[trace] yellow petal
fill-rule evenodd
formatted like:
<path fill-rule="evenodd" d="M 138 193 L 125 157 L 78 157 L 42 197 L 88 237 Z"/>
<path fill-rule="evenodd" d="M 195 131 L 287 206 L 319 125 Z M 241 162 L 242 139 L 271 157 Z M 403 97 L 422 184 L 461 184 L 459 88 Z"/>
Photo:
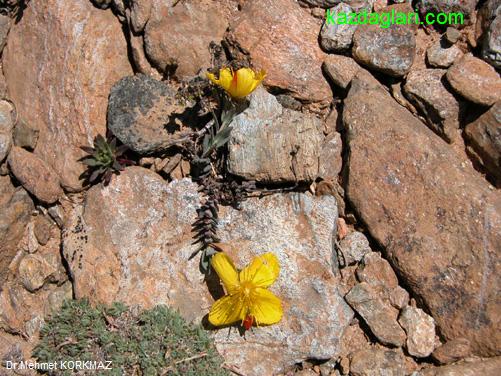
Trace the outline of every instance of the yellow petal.
<path fill-rule="evenodd" d="M 279 264 L 276 256 L 272 253 L 267 253 L 256 257 L 252 260 L 251 264 L 242 270 L 239 275 L 240 282 L 251 282 L 255 286 L 264 288 L 268 287 L 278 278 L 280 270 Z"/>
<path fill-rule="evenodd" d="M 211 264 L 213 268 L 216 272 L 223 283 L 227 293 L 230 294 L 234 293 L 239 287 L 238 273 L 233 263 L 229 257 L 223 252 L 219 252 L 212 256 L 211 260 Z"/>
<path fill-rule="evenodd" d="M 281 302 L 279 298 L 269 291 L 263 288 L 256 288 L 253 293 L 252 305 L 250 307 L 250 314 L 255 318 L 257 325 L 269 325 L 274 324 L 280 321 L 283 315 L 283 311 Z"/>
<path fill-rule="evenodd" d="M 227 295 L 216 301 L 211 308 L 208 319 L 212 325 L 217 326 L 229 325 L 243 320 L 247 313 L 247 309 L 244 305 L 243 301 L 238 293 L 234 295 Z"/>
<path fill-rule="evenodd" d="M 229 68 L 225 68 L 220 70 L 219 77 L 219 85 L 224 89 L 228 91 L 230 88 L 232 83 L 233 77 L 233 73 L 231 69 Z"/>
<path fill-rule="evenodd" d="M 241 68 L 235 73 L 237 78 L 233 81 L 237 85 L 231 86 L 232 92 L 229 94 L 236 98 L 242 98 L 246 96 L 251 93 L 255 84 L 255 74 L 253 70 L 249 68 Z"/>

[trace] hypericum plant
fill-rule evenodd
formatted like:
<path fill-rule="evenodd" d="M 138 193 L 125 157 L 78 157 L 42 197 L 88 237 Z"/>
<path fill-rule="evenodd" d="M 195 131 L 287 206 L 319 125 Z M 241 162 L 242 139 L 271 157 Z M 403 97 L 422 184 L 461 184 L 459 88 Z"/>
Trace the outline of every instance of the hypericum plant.
<path fill-rule="evenodd" d="M 208 321 L 215 326 L 226 326 L 239 322 L 245 330 L 249 330 L 253 325 L 271 325 L 279 322 L 283 315 L 282 305 L 280 299 L 267 289 L 275 282 L 279 275 L 280 269 L 277 257 L 272 253 L 266 253 L 255 257 L 247 267 L 238 272 L 231 259 L 223 251 L 212 256 L 211 264 L 225 287 L 226 295 L 216 301 L 209 312 Z"/>
<path fill-rule="evenodd" d="M 86 179 L 91 184 L 98 181 L 103 181 L 104 185 L 108 185 L 111 180 L 113 173 L 118 173 L 124 169 L 125 165 L 129 164 L 133 164 L 133 162 L 122 157 L 122 156 L 128 148 L 124 145 L 117 147 L 116 144 L 116 138 L 113 138 L 109 143 L 102 135 L 98 135 L 95 137 L 93 147 L 83 146 L 80 148 L 91 155 L 80 158 L 80 161 L 88 166 L 88 170 L 81 176 Z"/>
<path fill-rule="evenodd" d="M 201 327 L 188 324 L 178 313 L 165 306 L 157 306 L 152 309 L 138 313 L 120 303 L 114 303 L 111 307 L 101 306 L 93 307 L 85 300 L 69 300 L 64 302 L 60 311 L 51 317 L 41 329 L 40 341 L 32 353 L 38 362 L 56 362 L 74 360 L 100 362 L 111 361 L 111 371 L 88 371 L 88 374 L 123 375 L 228 376 L 229 372 L 222 368 L 222 359 L 218 354 L 206 333 Z M 59 375 L 72 375 L 74 370 L 59 370 Z"/>

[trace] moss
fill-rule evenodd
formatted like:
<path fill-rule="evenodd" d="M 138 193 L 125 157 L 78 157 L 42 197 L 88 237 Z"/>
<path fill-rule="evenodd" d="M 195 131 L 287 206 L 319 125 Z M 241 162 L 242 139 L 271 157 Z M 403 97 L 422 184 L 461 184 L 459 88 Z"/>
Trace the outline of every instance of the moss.
<path fill-rule="evenodd" d="M 201 375 L 214 376 L 230 375 L 227 371 L 221 367 L 222 361 L 205 331 L 199 326 L 190 325 L 176 312 L 166 306 L 160 306 L 139 313 L 117 302 L 110 307 L 102 306 L 93 307 L 85 300 L 71 300 L 65 302 L 59 312 L 51 317 L 41 330 L 41 341 L 34 350 L 33 355 L 40 362 L 57 362 L 75 360 L 99 362 L 112 361 L 112 370 L 104 371 L 89 370 L 86 374 L 129 375 L 172 375 L 195 376 Z M 71 370 L 57 370 L 56 375 L 68 375 L 73 374 Z"/>

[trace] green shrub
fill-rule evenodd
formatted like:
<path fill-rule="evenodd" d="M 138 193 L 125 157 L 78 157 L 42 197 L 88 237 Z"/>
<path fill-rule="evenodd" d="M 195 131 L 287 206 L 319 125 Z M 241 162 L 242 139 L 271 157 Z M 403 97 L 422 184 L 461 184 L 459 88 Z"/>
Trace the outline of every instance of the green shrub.
<path fill-rule="evenodd" d="M 201 327 L 188 324 L 178 313 L 167 307 L 161 306 L 139 313 L 119 303 L 115 303 L 110 307 L 101 306 L 93 307 L 85 300 L 69 300 L 64 303 L 60 311 L 51 317 L 41 330 L 41 339 L 33 353 L 38 362 L 57 362 L 75 360 L 99 362 L 112 361 L 112 371 L 80 371 L 78 374 L 141 375 L 221 376 L 230 374 L 221 367 L 222 361 L 206 333 Z M 70 375 L 77 371 L 59 369 L 55 374 L 60 375 Z"/>

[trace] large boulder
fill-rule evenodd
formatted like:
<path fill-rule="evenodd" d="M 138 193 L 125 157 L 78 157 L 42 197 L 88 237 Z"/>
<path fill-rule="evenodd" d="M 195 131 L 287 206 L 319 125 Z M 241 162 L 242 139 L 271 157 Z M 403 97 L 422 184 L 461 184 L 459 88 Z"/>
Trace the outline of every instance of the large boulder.
<path fill-rule="evenodd" d="M 120 78 L 133 72 L 127 56 L 127 45 L 119 22 L 110 10 L 104 11 L 96 9 L 89 0 L 64 1 L 60 0 L 31 0 L 24 11 L 22 19 L 11 27 L 8 43 L 3 53 L 3 66 L 10 97 L 14 103 L 20 119 L 41 131 L 35 153 L 52 167 L 61 178 L 62 185 L 69 190 L 81 190 L 80 174 L 84 171 L 84 166 L 77 160 L 85 154 L 78 147 L 90 144 L 97 133 L 105 134 L 107 97 L 112 84 Z"/>
<path fill-rule="evenodd" d="M 108 187 L 95 186 L 89 191 L 83 208 L 77 208 L 66 225 L 63 246 L 63 251 L 73 278 L 76 298 L 87 297 L 93 302 L 122 301 L 129 304 L 136 304 L 144 308 L 163 303 L 178 308 L 183 316 L 190 320 L 200 321 L 207 313 L 213 301 L 199 268 L 198 259 L 188 260 L 196 248 L 191 230 L 200 198 L 196 185 L 186 178 L 168 183 L 155 173 L 139 167 L 130 167 L 113 179 Z M 331 255 L 336 228 L 337 210 L 335 199 L 331 196 L 315 197 L 309 194 L 292 193 L 251 199 L 242 203 L 241 211 L 226 207 L 221 207 L 219 235 L 231 250 L 235 263 L 242 268 L 254 255 L 273 251 L 279 259 L 281 267 L 280 278 L 270 289 L 282 299 L 284 306 L 284 318 L 279 324 L 268 327 L 259 327 L 242 338 L 235 329 L 229 336 L 226 329 L 215 333 L 217 346 L 229 364 L 238 364 L 240 370 L 247 375 L 266 375 L 297 360 L 312 358 L 323 359 L 336 356 L 339 350 L 339 340 L 354 315 L 337 291 L 338 281 L 332 273 Z"/>
<path fill-rule="evenodd" d="M 455 153 L 407 110 L 397 104 L 375 79 L 361 71 L 353 81 L 344 107 L 343 120 L 348 132 L 349 154 L 349 173 L 347 185 L 347 196 L 376 241 L 384 247 L 387 256 L 404 281 L 423 302 L 434 318 L 443 336 L 448 339 L 467 337 L 472 342 L 475 353 L 488 356 L 498 354 L 501 347 L 501 336 L 498 330 L 500 303 L 496 297 L 499 290 L 501 231 L 501 196 L 469 165 L 458 159 Z"/>

